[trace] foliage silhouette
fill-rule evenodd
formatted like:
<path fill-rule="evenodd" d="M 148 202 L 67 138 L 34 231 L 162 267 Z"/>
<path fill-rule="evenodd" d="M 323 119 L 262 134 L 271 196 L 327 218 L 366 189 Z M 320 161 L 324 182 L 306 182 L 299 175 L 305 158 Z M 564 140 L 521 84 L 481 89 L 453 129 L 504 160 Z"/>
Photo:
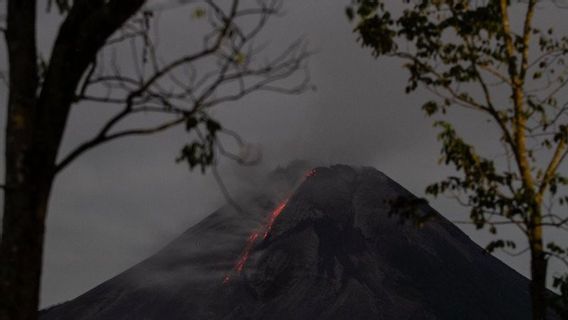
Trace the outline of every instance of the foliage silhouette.
<path fill-rule="evenodd" d="M 557 208 L 568 201 L 565 188 L 568 178 L 560 169 L 567 156 L 568 120 L 566 116 L 568 104 L 561 92 L 568 82 L 566 60 L 568 53 L 568 37 L 558 34 L 551 28 L 543 29 L 536 25 L 533 18 L 540 13 L 537 5 L 545 2 L 533 0 L 523 2 L 503 0 L 494 1 L 444 0 L 403 1 L 402 8 L 386 1 L 372 0 L 353 0 L 346 10 L 346 15 L 355 25 L 355 32 L 361 45 L 370 49 L 374 57 L 394 57 L 402 60 L 409 76 L 405 92 L 410 93 L 420 88 L 428 90 L 436 98 L 423 103 L 422 108 L 427 115 L 436 118 L 434 125 L 440 130 L 438 138 L 442 145 L 441 162 L 454 168 L 459 173 L 427 187 L 426 193 L 435 197 L 447 193 L 469 208 L 471 222 L 477 229 L 486 228 L 495 235 L 500 225 L 515 225 L 526 238 L 531 258 L 531 288 L 533 320 L 545 319 L 547 264 L 549 259 L 557 258 L 566 263 L 568 250 L 552 242 L 546 243 L 544 235 L 549 229 L 566 230 L 568 217 Z M 462 137 L 446 115 L 450 107 L 472 110 L 490 120 L 496 130 L 487 141 L 500 144 L 506 161 L 498 160 L 479 151 L 481 145 L 474 145 Z M 489 251 L 497 249 L 511 250 L 518 248 L 512 239 L 497 239 L 486 246 Z M 553 285 L 566 293 L 566 277 L 555 277 Z M 511 13 L 513 7 L 524 14 L 518 21 Z M 562 305 L 555 301 L 552 306 Z"/>

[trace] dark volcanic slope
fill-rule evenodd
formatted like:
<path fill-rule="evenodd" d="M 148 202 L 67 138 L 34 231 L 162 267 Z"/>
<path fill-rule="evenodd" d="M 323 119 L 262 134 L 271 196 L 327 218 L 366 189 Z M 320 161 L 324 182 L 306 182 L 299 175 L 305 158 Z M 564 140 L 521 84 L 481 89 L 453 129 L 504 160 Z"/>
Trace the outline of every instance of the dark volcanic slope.
<path fill-rule="evenodd" d="M 75 299 L 42 312 L 41 320 L 124 319 L 405 319 L 530 319 L 530 308 L 527 280 L 481 249 L 451 223 L 439 216 L 420 230 L 409 223 L 400 225 L 398 217 L 389 217 L 388 200 L 412 195 L 383 174 L 371 168 L 355 169 L 343 165 L 329 168 L 319 168 L 296 189 L 265 238 L 263 233 L 268 229 L 260 223 L 269 221 L 271 211 L 279 204 L 266 195 L 257 197 L 247 209 L 247 213 L 240 213 L 228 207 L 214 213 L 152 257 Z M 235 264 L 240 260 L 248 238 L 255 229 L 258 237 L 251 247 L 250 258 L 246 261 L 242 272 L 235 271 Z M 432 209 L 423 205 L 422 212 Z"/>

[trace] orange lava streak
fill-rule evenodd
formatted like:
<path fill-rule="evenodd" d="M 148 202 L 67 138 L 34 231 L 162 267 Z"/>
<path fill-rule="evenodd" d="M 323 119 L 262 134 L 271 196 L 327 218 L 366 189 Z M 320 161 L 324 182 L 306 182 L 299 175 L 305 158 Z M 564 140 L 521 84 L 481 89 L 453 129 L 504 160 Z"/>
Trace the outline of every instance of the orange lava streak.
<path fill-rule="evenodd" d="M 238 272 L 241 272 L 243 269 L 245 264 L 248 259 L 253 248 L 255 242 L 259 235 L 259 231 L 255 231 L 249 235 L 246 245 L 240 258 L 236 264 L 234 269 Z"/>
<path fill-rule="evenodd" d="M 245 265 L 248 260 L 253 249 L 256 241 L 261 233 L 261 231 L 253 231 L 249 236 L 246 243 L 241 255 L 234 268 L 236 272 L 241 273 Z M 270 218 L 267 224 L 264 228 L 264 238 L 265 240 L 268 236 L 276 219 L 281 213 L 286 206 L 288 199 L 284 199 L 272 212 Z M 227 275 L 224 280 L 224 283 L 228 282 L 231 278 Z"/>
<path fill-rule="evenodd" d="M 271 231 L 273 225 L 275 221 L 281 213 L 286 206 L 288 201 L 288 197 L 287 199 L 283 200 L 273 211 L 270 216 L 270 219 L 266 227 L 266 229 L 264 235 L 264 239 L 266 239 Z"/>
<path fill-rule="evenodd" d="M 235 265 L 234 270 L 238 273 L 242 272 L 244 268 L 246 263 L 249 258 L 252 251 L 255 243 L 262 231 L 253 231 L 249 236 L 239 259 Z M 267 239 L 267 238 L 272 230 L 273 225 L 288 203 L 289 199 L 288 197 L 279 203 L 279 204 L 272 212 L 268 221 L 264 228 L 263 239 Z M 313 169 L 306 172 L 305 177 L 306 179 L 312 177 L 316 175 L 316 171 L 317 170 Z M 228 284 L 232 277 L 228 274 L 224 276 L 223 283 Z"/>
<path fill-rule="evenodd" d="M 313 169 L 309 170 L 307 173 L 306 171 L 305 177 L 312 177 L 316 175 L 316 169 Z"/>

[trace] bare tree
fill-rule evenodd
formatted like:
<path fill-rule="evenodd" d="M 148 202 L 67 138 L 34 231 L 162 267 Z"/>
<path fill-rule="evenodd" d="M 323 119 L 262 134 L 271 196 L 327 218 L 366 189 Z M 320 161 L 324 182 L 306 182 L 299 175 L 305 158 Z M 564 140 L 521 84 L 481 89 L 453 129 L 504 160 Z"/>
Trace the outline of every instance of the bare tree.
<path fill-rule="evenodd" d="M 280 12 L 280 0 L 231 1 L 221 4 L 214 0 L 186 1 L 182 3 L 194 18 L 208 23 L 207 32 L 200 38 L 201 42 L 188 45 L 189 51 L 174 57 L 166 57 L 160 54 L 157 34 L 152 32 L 160 22 L 158 16 L 169 4 L 153 5 L 143 0 L 48 0 L 46 10 L 58 10 L 61 21 L 47 61 L 39 53 L 36 30 L 41 27 L 37 25 L 38 2 L 34 0 L 11 0 L 7 2 L 5 33 L 8 57 L 8 102 L 6 135 L 3 225 L 0 255 L 0 320 L 36 319 L 48 202 L 55 177 L 71 163 L 86 152 L 102 144 L 122 138 L 154 134 L 182 125 L 195 138 L 182 148 L 178 160 L 187 162 L 191 168 L 198 166 L 204 169 L 213 162 L 219 134 L 225 129 L 208 113 L 212 107 L 241 98 L 253 92 L 262 90 L 295 95 L 307 89 L 309 78 L 304 64 L 308 55 L 302 42 L 295 42 L 277 55 L 260 62 L 259 55 L 263 47 L 254 43 L 270 18 Z M 93 136 L 64 154 L 59 151 L 70 112 L 75 106 L 84 102 L 106 104 L 117 110 Z M 132 119 L 144 115 L 146 121 L 133 127 Z M 130 49 L 131 55 L 125 60 L 124 51 Z"/>

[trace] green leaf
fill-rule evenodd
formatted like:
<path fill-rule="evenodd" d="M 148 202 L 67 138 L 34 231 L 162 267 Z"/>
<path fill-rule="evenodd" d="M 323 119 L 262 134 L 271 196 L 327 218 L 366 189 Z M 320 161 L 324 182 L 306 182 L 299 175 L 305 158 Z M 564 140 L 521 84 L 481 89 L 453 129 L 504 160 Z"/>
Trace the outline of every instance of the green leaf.
<path fill-rule="evenodd" d="M 198 7 L 194 9 L 191 14 L 192 18 L 197 19 L 203 18 L 206 14 L 206 10 L 205 9 L 201 7 Z"/>
<path fill-rule="evenodd" d="M 345 13 L 347 17 L 350 22 L 353 21 L 354 17 L 355 14 L 352 6 L 347 6 L 345 10 Z"/>
<path fill-rule="evenodd" d="M 426 113 L 429 116 L 431 116 L 437 112 L 439 107 L 438 108 L 438 104 L 434 101 L 427 101 L 422 107 L 422 108 Z"/>

